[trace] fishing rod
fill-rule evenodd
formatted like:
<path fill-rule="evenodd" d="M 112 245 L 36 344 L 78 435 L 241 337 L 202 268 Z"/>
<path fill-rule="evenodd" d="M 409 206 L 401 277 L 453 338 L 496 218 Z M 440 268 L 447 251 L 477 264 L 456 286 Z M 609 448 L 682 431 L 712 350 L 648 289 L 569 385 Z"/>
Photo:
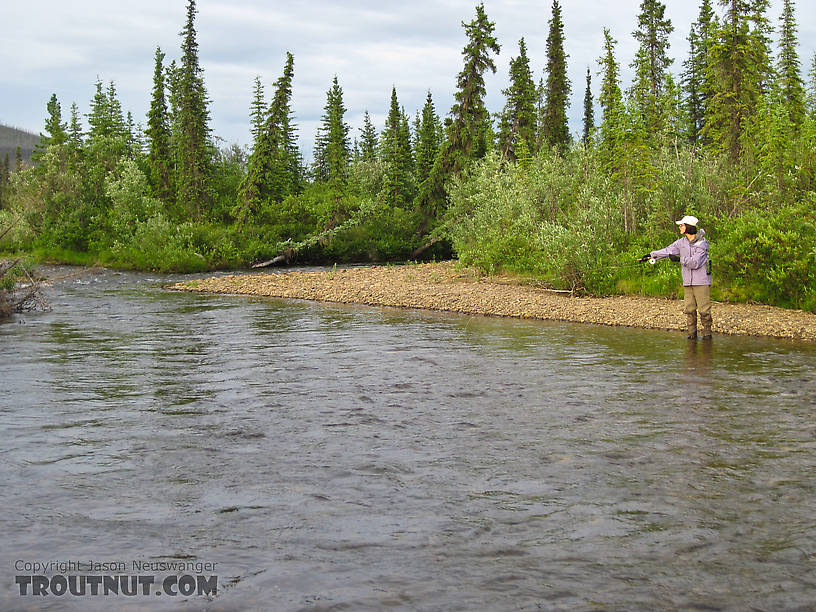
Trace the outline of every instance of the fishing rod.
<path fill-rule="evenodd" d="M 628 263 L 616 265 L 607 265 L 599 266 L 591 268 L 583 268 L 582 271 L 585 272 L 592 272 L 602 270 L 615 270 L 619 269 L 641 267 L 643 262 L 640 260 L 632 263 Z M 649 260 L 650 265 L 655 265 L 657 261 L 654 257 Z"/>

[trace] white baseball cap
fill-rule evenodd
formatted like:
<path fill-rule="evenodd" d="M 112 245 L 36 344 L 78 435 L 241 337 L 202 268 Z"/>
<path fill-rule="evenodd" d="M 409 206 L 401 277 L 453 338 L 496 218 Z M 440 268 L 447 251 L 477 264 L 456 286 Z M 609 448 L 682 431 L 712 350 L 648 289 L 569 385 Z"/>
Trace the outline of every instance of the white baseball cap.
<path fill-rule="evenodd" d="M 682 225 L 682 224 L 694 226 L 696 227 L 700 221 L 696 217 L 687 215 L 680 220 L 675 222 L 678 225 Z"/>

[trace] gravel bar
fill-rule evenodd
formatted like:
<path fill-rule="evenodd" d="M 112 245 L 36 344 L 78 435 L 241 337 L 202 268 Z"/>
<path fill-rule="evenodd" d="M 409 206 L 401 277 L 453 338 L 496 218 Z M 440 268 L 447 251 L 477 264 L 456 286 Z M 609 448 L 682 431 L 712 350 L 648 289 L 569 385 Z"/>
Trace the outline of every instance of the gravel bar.
<path fill-rule="evenodd" d="M 580 297 L 550 291 L 511 277 L 480 277 L 474 270 L 460 267 L 454 262 L 345 268 L 316 271 L 292 271 L 216 276 L 174 284 L 166 287 L 173 290 L 220 294 L 252 295 L 351 304 L 434 310 L 476 315 L 537 319 L 681 331 L 684 327 L 683 301 L 639 296 Z M 765 336 L 816 341 L 816 314 L 762 305 L 713 302 L 712 310 L 714 334 Z"/>

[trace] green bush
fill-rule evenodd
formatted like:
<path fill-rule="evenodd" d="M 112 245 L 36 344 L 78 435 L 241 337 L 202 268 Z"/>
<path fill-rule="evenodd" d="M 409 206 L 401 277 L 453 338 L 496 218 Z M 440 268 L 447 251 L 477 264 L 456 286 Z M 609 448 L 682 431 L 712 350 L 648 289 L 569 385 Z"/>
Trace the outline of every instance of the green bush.
<path fill-rule="evenodd" d="M 110 202 L 110 207 L 107 211 L 107 218 L 101 221 L 106 230 L 104 240 L 109 241 L 126 239 L 132 236 L 138 224 L 160 213 L 162 207 L 160 202 L 151 196 L 149 182 L 134 160 L 124 157 L 120 162 L 115 172 L 108 175 L 105 182 L 105 193 Z"/>
<path fill-rule="evenodd" d="M 594 160 L 577 153 L 564 159 L 550 154 L 537 156 L 531 164 L 505 164 L 494 153 L 473 166 L 468 174 L 453 182 L 450 192 L 451 206 L 447 215 L 445 230 L 460 260 L 488 274 L 507 271 L 546 279 L 555 287 L 605 293 L 614 289 L 614 271 L 621 263 L 619 251 L 625 240 L 621 205 L 603 174 L 593 170 Z"/>
<path fill-rule="evenodd" d="M 189 223 L 177 225 L 169 221 L 163 214 L 159 213 L 137 224 L 132 236 L 125 242 L 115 241 L 108 254 L 111 262 L 121 267 L 164 272 L 177 271 L 203 271 L 210 268 L 206 259 L 202 254 L 196 252 L 193 247 L 193 225 Z"/>
<path fill-rule="evenodd" d="M 812 192 L 801 202 L 770 210 L 750 210 L 735 218 L 721 222 L 718 238 L 712 245 L 712 259 L 717 276 L 728 286 L 726 297 L 730 299 L 752 301 L 816 311 L 816 223 L 813 212 L 816 204 L 816 195 Z"/>
<path fill-rule="evenodd" d="M 513 166 L 506 170 L 500 157 L 494 152 L 478 163 L 472 166 L 469 173 L 453 180 L 449 190 L 451 205 L 446 215 L 445 231 L 462 263 L 490 274 L 504 270 L 542 275 L 547 271 L 544 254 L 532 244 L 543 219 L 526 181 L 518 180 L 522 173 Z"/>
<path fill-rule="evenodd" d="M 15 251 L 30 248 L 35 236 L 34 232 L 27 219 L 21 215 L 4 210 L 0 210 L 0 243 L 0 251 Z"/>

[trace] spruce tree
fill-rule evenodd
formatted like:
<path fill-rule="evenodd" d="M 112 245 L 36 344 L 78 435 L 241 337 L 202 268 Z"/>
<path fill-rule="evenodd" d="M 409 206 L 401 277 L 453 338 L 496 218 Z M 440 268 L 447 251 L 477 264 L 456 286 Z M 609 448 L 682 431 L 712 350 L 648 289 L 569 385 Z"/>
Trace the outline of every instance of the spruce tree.
<path fill-rule="evenodd" d="M 163 64 L 165 54 L 157 47 L 154 59 L 154 71 L 152 97 L 147 117 L 147 128 L 145 132 L 148 142 L 147 164 L 149 171 L 149 176 L 155 195 L 164 202 L 170 202 L 174 196 L 172 186 L 172 169 L 171 134 L 168 110 L 166 98 L 165 71 Z"/>
<path fill-rule="evenodd" d="M 55 94 L 53 94 L 47 105 L 49 116 L 46 122 L 45 126 L 48 133 L 49 144 L 58 145 L 64 144 L 68 140 L 67 126 L 62 120 L 61 107 Z"/>
<path fill-rule="evenodd" d="M 34 150 L 31 157 L 32 161 L 36 163 L 40 161 L 48 149 L 53 146 L 57 147 L 65 144 L 68 140 L 67 124 L 63 122 L 62 117 L 61 106 L 57 98 L 56 94 L 53 94 L 46 105 L 48 116 L 45 123 L 45 133 L 40 133 L 40 140 L 35 146 Z"/>
<path fill-rule="evenodd" d="M 113 136 L 114 134 L 114 122 L 109 103 L 109 99 L 104 90 L 102 81 L 98 78 L 95 84 L 95 92 L 90 104 L 90 109 L 87 116 L 89 128 L 88 135 L 89 144 L 93 144 L 103 138 Z"/>
<path fill-rule="evenodd" d="M 638 42 L 643 53 L 638 55 L 632 66 L 637 69 L 639 62 L 646 62 L 645 70 L 649 92 L 655 99 L 659 98 L 666 73 L 673 60 L 668 56 L 669 42 L 669 37 L 674 30 L 671 20 L 665 17 L 666 6 L 658 0 L 642 0 L 638 20 L 638 27 L 632 34 Z"/>
<path fill-rule="evenodd" d="M 712 37 L 718 26 L 716 16 L 711 4 L 711 0 L 702 0 L 697 20 L 691 25 L 689 37 L 689 54 L 684 63 L 684 70 L 681 84 L 685 98 L 686 110 L 688 118 L 687 136 L 689 143 L 705 142 L 702 137 L 704 132 L 705 120 L 709 103 L 715 89 L 712 80 L 712 74 L 708 69 L 708 62 L 711 45 Z"/>
<path fill-rule="evenodd" d="M 45 123 L 45 134 L 40 134 L 40 140 L 35 149 L 33 157 L 36 162 L 40 158 L 50 146 L 59 146 L 65 144 L 68 139 L 67 125 L 63 122 L 62 117 L 61 106 L 57 98 L 56 94 L 53 93 L 46 106 L 48 116 Z"/>
<path fill-rule="evenodd" d="M 367 162 L 374 161 L 377 156 L 377 132 L 371 120 L 369 112 L 366 110 L 364 114 L 363 126 L 361 129 L 361 138 L 359 144 L 359 155 L 362 160 Z"/>
<path fill-rule="evenodd" d="M 655 144 L 655 135 L 664 128 L 664 119 L 661 115 L 663 86 L 668 69 L 673 60 L 668 56 L 669 38 L 674 29 L 670 20 L 665 17 L 665 5 L 657 0 L 642 0 L 638 20 L 638 28 L 632 34 L 640 44 L 632 66 L 635 70 L 635 80 L 629 91 L 629 102 L 632 113 L 641 128 L 646 128 L 651 146 Z"/>
<path fill-rule="evenodd" d="M 536 141 L 534 149 L 537 151 L 541 149 L 544 145 L 544 131 L 543 127 L 544 123 L 544 112 L 546 92 L 546 86 L 543 77 L 541 77 L 536 88 Z"/>
<path fill-rule="evenodd" d="M 433 103 L 432 95 L 430 90 L 427 95 L 425 104 L 423 107 L 416 136 L 416 153 L 415 157 L 417 182 L 421 184 L 428 179 L 441 144 L 441 124 Z"/>
<path fill-rule="evenodd" d="M 799 127 L 805 118 L 805 89 L 800 70 L 800 63 L 796 47 L 798 43 L 797 38 L 797 27 L 794 11 L 793 0 L 783 0 L 783 11 L 781 16 L 779 65 L 778 70 L 778 80 L 785 106 L 793 125 Z"/>
<path fill-rule="evenodd" d="M 445 182 L 452 176 L 457 174 L 470 163 L 483 157 L 489 149 L 493 138 L 490 115 L 485 105 L 486 88 L 484 77 L 485 71 L 497 72 L 491 53 L 500 53 L 500 46 L 493 34 L 496 25 L 488 19 L 483 2 L 476 7 L 476 17 L 469 23 L 461 22 L 467 37 L 467 43 L 463 51 L 464 66 L 457 78 L 457 89 L 449 120 L 446 121 L 445 138 L 430 177 L 423 185 L 420 201 L 425 215 L 425 224 L 420 228 L 421 232 L 430 220 L 446 203 Z"/>
<path fill-rule="evenodd" d="M 385 201 L 393 206 L 404 208 L 413 200 L 414 188 L 413 163 L 408 122 L 398 103 L 396 89 L 392 88 L 389 112 L 382 135 L 382 157 L 385 167 L 383 182 L 383 193 L 385 197 Z"/>
<path fill-rule="evenodd" d="M 317 180 L 329 183 L 335 187 L 342 187 L 346 183 L 350 159 L 349 128 L 344 119 L 346 110 L 343 100 L 343 92 L 335 75 L 331 87 L 327 92 L 327 99 L 317 136 L 314 152 L 314 173 Z"/>
<path fill-rule="evenodd" d="M 68 129 L 68 143 L 73 151 L 78 153 L 81 149 L 83 144 L 83 132 L 81 122 L 79 116 L 79 110 L 77 105 L 74 101 L 71 106 L 71 117 Z"/>
<path fill-rule="evenodd" d="M 415 170 L 414 143 L 414 138 L 412 133 L 408 114 L 405 111 L 404 106 L 401 109 L 401 120 L 399 136 L 400 142 L 400 146 L 405 152 L 404 160 L 410 171 L 412 175 Z"/>
<path fill-rule="evenodd" d="M 144 153 L 143 131 L 140 124 L 136 124 L 131 111 L 127 111 L 125 121 L 125 135 L 129 156 L 133 159 L 139 159 Z"/>
<path fill-rule="evenodd" d="M 662 123 L 658 115 L 658 97 L 652 88 L 651 81 L 651 73 L 648 58 L 648 50 L 641 46 L 637 51 L 634 66 L 636 70 L 632 85 L 627 91 L 627 103 L 632 126 L 638 134 L 646 140 L 651 140 L 656 136 L 656 132 L 662 128 Z"/>
<path fill-rule="evenodd" d="M 250 117 L 251 133 L 253 140 L 253 148 L 257 145 L 258 139 L 263 131 L 267 108 L 264 96 L 264 88 L 260 76 L 255 76 L 252 94 L 252 101 L 250 107 Z"/>
<path fill-rule="evenodd" d="M 121 138 L 128 142 L 129 139 L 128 126 L 125 114 L 120 103 L 114 81 L 110 81 L 106 92 L 107 100 L 107 106 L 111 124 L 112 134 L 116 137 Z"/>
<path fill-rule="evenodd" d="M 206 93 L 202 70 L 199 61 L 197 35 L 195 28 L 196 0 L 188 0 L 186 24 L 181 33 L 182 40 L 180 65 L 177 70 L 175 87 L 178 107 L 174 120 L 173 144 L 175 148 L 177 201 L 181 210 L 199 220 L 207 210 L 212 200 L 211 180 L 212 174 L 213 146 L 210 141 L 208 98 Z"/>
<path fill-rule="evenodd" d="M 279 159 L 280 163 L 279 171 L 274 171 L 285 178 L 281 182 L 281 190 L 276 197 L 281 198 L 290 195 L 295 195 L 301 191 L 304 179 L 303 161 L 297 142 L 297 129 L 293 119 L 293 112 L 291 108 L 291 103 L 294 72 L 294 58 L 291 52 L 287 52 L 283 74 L 275 83 L 275 87 L 269 115 L 273 123 L 279 126 L 279 139 L 276 144 L 280 151 Z"/>
<path fill-rule="evenodd" d="M 455 101 L 450 113 L 452 121 L 447 132 L 447 140 L 449 144 L 450 161 L 455 174 L 470 161 L 482 158 L 490 147 L 492 130 L 490 116 L 486 108 L 484 99 L 486 95 L 484 72 L 488 70 L 495 74 L 496 66 L 489 52 L 499 53 L 500 47 L 493 33 L 496 25 L 487 18 L 483 3 L 476 7 L 476 18 L 468 24 L 462 23 L 468 38 L 468 43 L 463 52 L 465 64 L 457 79 L 458 90 L 455 94 Z"/>
<path fill-rule="evenodd" d="M 412 155 L 415 162 L 416 162 L 417 149 L 418 143 L 419 134 L 421 126 L 421 114 L 418 109 L 415 113 L 413 122 L 412 137 L 411 143 L 412 147 Z"/>
<path fill-rule="evenodd" d="M 685 101 L 689 120 L 686 132 L 687 140 L 694 145 L 698 140 L 704 124 L 705 112 L 703 86 L 705 75 L 705 65 L 700 61 L 701 47 L 700 37 L 697 32 L 697 25 L 692 23 L 688 37 L 689 45 L 689 55 L 684 64 L 685 69 L 682 76 L 682 86 L 685 96 Z"/>
<path fill-rule="evenodd" d="M 591 86 L 591 76 L 590 69 L 587 67 L 586 78 L 586 86 L 584 99 L 583 130 L 582 141 L 584 145 L 588 147 L 591 143 L 591 139 L 595 128 L 594 121 L 594 104 Z"/>
<path fill-rule="evenodd" d="M 663 122 L 663 132 L 659 136 L 663 143 L 670 142 L 676 151 L 680 141 L 686 139 L 689 122 L 688 114 L 682 96 L 682 88 L 674 80 L 671 73 L 667 72 L 664 77 L 659 112 Z"/>
<path fill-rule="evenodd" d="M 732 161 L 739 160 L 743 151 L 742 134 L 755 111 L 758 99 L 764 88 L 769 69 L 766 64 L 769 60 L 766 45 L 762 13 L 756 11 L 759 0 L 752 2 L 745 0 L 718 0 L 727 9 L 723 21 L 713 33 L 709 54 L 709 62 L 707 67 L 714 91 L 707 107 L 703 135 L 713 148 L 728 155 Z"/>
<path fill-rule="evenodd" d="M 546 45 L 547 53 L 547 76 L 543 122 L 542 128 L 544 145 L 552 147 L 566 148 L 571 140 L 568 126 L 567 109 L 571 85 L 567 75 L 566 54 L 564 50 L 564 30 L 561 7 L 558 0 L 553 0 L 552 9 L 552 16 L 549 22 L 549 32 Z"/>
<path fill-rule="evenodd" d="M 619 80 L 620 65 L 615 58 L 614 51 L 617 41 L 613 38 L 609 29 L 604 27 L 604 47 L 602 56 L 598 60 L 601 67 L 602 80 L 599 101 L 602 111 L 602 122 L 600 128 L 600 144 L 608 161 L 614 162 L 623 139 L 625 127 L 625 112 Z"/>
<path fill-rule="evenodd" d="M 772 53 L 771 49 L 773 29 L 771 22 L 767 15 L 771 0 L 750 0 L 749 20 L 752 26 L 751 38 L 753 55 L 758 66 L 758 85 L 760 95 L 769 92 L 776 78 Z M 730 0 L 730 3 L 745 0 Z M 721 3 L 729 0 L 720 0 Z"/>
<path fill-rule="evenodd" d="M 175 60 L 171 60 L 170 64 L 165 68 L 165 81 L 167 88 L 168 118 L 171 128 L 171 141 L 173 144 L 173 149 L 175 152 L 175 139 L 178 134 L 176 128 L 179 109 L 179 69 Z"/>
<path fill-rule="evenodd" d="M 292 85 L 294 74 L 294 59 L 292 54 L 287 52 L 287 57 L 282 76 L 275 82 L 275 90 L 272 101 L 264 116 L 262 129 L 255 141 L 253 149 L 248 161 L 247 173 L 240 188 L 242 203 L 237 215 L 242 222 L 248 221 L 264 204 L 279 203 L 287 196 L 294 195 L 300 191 L 302 176 L 300 157 L 297 147 L 294 126 L 291 119 L 291 107 Z"/>
<path fill-rule="evenodd" d="M 506 97 L 506 104 L 500 118 L 498 138 L 498 146 L 501 153 L 511 160 L 516 160 L 516 149 L 521 141 L 526 142 L 527 149 L 533 149 L 536 145 L 537 118 L 536 111 L 536 104 L 537 94 L 530 67 L 525 40 L 521 38 L 519 42 L 519 56 L 510 61 L 510 87 L 502 91 Z"/>

